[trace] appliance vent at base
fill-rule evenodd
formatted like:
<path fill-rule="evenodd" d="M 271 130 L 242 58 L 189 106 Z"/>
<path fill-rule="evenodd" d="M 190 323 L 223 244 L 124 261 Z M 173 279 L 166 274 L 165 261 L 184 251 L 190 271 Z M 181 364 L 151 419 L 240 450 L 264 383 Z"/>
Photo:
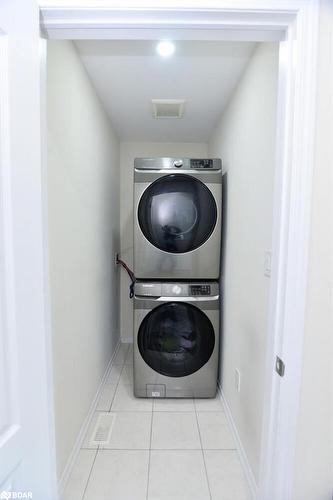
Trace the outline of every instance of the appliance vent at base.
<path fill-rule="evenodd" d="M 116 415 L 111 413 L 99 413 L 95 426 L 93 430 L 92 435 L 90 442 L 91 445 L 103 445 L 108 444 L 110 440 L 113 427 L 115 421 Z"/>
<path fill-rule="evenodd" d="M 182 118 L 183 114 L 184 106 L 185 101 L 181 99 L 152 99 L 153 110 L 153 114 L 155 118 Z"/>

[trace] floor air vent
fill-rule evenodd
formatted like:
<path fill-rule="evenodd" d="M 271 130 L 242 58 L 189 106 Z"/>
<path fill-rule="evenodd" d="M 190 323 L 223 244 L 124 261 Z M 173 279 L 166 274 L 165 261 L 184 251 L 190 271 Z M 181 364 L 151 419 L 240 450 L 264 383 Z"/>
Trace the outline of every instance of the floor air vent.
<path fill-rule="evenodd" d="M 92 435 L 90 442 L 91 445 L 105 445 L 109 443 L 116 415 L 111 413 L 101 413 L 98 417 L 95 426 L 93 430 Z"/>
<path fill-rule="evenodd" d="M 185 101 L 178 99 L 152 99 L 153 110 L 153 114 L 155 118 L 182 118 L 183 114 L 184 105 Z"/>

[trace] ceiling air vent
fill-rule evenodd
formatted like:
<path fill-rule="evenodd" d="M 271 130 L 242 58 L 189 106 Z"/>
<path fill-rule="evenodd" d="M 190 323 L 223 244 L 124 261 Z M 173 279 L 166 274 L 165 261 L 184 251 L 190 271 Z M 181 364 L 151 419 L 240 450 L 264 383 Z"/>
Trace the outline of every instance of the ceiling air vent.
<path fill-rule="evenodd" d="M 183 110 L 185 101 L 180 99 L 152 99 L 153 110 L 153 114 L 155 118 L 182 118 L 183 114 Z"/>

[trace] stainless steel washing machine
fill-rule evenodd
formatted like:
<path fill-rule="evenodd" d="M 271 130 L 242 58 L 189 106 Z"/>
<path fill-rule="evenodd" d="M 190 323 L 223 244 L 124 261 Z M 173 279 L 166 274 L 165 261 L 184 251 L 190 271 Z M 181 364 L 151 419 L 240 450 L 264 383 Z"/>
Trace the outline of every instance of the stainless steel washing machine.
<path fill-rule="evenodd" d="M 206 282 L 136 282 L 134 298 L 134 394 L 138 397 L 169 398 L 186 397 L 208 398 L 216 396 L 217 384 L 219 339 L 219 286 L 218 282 L 208 281 Z"/>
<path fill-rule="evenodd" d="M 135 158 L 134 169 L 134 272 L 136 277 L 140 279 L 218 279 L 220 268 L 222 173 L 221 159 L 157 158 Z"/>

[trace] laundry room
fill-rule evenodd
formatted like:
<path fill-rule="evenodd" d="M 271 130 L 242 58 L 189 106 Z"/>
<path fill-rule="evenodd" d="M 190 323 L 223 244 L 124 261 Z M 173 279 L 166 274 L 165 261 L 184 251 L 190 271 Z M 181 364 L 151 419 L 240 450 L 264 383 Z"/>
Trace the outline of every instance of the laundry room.
<path fill-rule="evenodd" d="M 48 40 L 47 45 L 47 214 L 56 445 L 58 482 L 62 500 L 221 500 L 248 500 L 255 497 L 260 478 L 271 287 L 271 270 L 276 192 L 276 148 L 279 78 L 279 41 L 189 40 Z"/>

